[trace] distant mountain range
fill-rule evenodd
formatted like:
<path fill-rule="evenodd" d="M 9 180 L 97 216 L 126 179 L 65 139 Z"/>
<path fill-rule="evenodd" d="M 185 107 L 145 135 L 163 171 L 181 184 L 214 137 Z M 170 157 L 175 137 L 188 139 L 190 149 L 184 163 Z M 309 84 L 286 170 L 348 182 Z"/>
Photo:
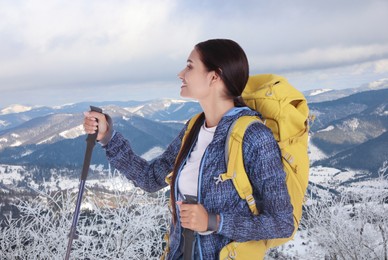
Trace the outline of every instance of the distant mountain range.
<path fill-rule="evenodd" d="M 346 97 L 350 95 L 365 91 L 385 89 L 388 88 L 388 78 L 384 78 L 367 84 L 360 85 L 362 86 L 355 88 L 349 88 L 336 90 L 330 89 L 316 89 L 303 92 L 307 99 L 309 103 L 314 103 L 326 101 L 330 101 L 341 98 Z"/>
<path fill-rule="evenodd" d="M 108 111 L 115 114 L 124 116 L 129 114 L 132 115 L 137 115 L 151 120 L 160 121 L 182 121 L 186 120 L 194 113 L 200 110 L 199 103 L 180 100 L 172 100 L 166 99 L 164 100 L 138 101 L 133 101 L 123 102 L 117 101 L 95 102 L 92 104 L 85 102 L 54 107 L 31 107 L 19 105 L 14 105 L 10 107 L 3 108 L 0 112 L 0 135 L 3 130 L 14 128 L 35 118 L 48 116 L 54 114 L 80 114 L 85 111 L 89 111 L 89 105 L 103 107 Z"/>
<path fill-rule="evenodd" d="M 81 112 L 90 110 L 87 103 L 80 103 L 56 108 L 33 108 L 16 113 L 10 113 L 0 116 L 0 120 L 8 123 L 0 133 L 0 163 L 18 165 L 35 165 L 51 167 L 79 167 L 82 163 L 86 137 L 82 126 L 83 116 Z M 148 102 L 110 102 L 94 103 L 93 105 L 102 107 L 104 112 L 110 115 L 114 121 L 114 127 L 130 140 L 133 149 L 139 154 L 144 154 L 153 148 L 158 147 L 163 150 L 177 134 L 182 127 L 184 122 L 194 114 L 202 110 L 197 102 L 177 100 L 156 100 Z M 102 149 L 95 149 L 92 163 L 107 163 Z"/>
<path fill-rule="evenodd" d="M 378 90 L 367 91 L 368 87 L 357 90 L 341 91 L 350 95 L 333 100 L 321 102 L 313 102 L 309 104 L 311 112 L 316 118 L 311 127 L 311 135 L 310 142 L 327 156 L 314 162 L 315 166 L 319 165 L 345 169 L 347 168 L 369 172 L 371 177 L 376 176 L 379 169 L 388 163 L 388 156 L 387 147 L 388 137 L 386 133 L 388 126 L 388 89 L 384 86 L 388 81 L 382 80 L 378 86 Z M 89 103 L 78 103 L 54 108 L 46 107 L 32 107 L 16 106 L 2 109 L 0 113 L 0 164 L 19 165 L 34 165 L 40 167 L 62 167 L 79 168 L 82 164 L 85 145 L 85 136 L 82 129 L 83 111 L 89 110 Z M 141 155 L 155 151 L 163 151 L 181 129 L 185 121 L 193 115 L 201 111 L 199 104 L 193 101 L 167 100 L 138 101 L 118 102 L 97 102 L 91 105 L 102 107 L 105 113 L 110 114 L 114 121 L 114 127 L 129 139 L 135 152 Z M 107 164 L 103 149 L 95 149 L 92 164 Z M 331 91 L 321 91 L 317 90 L 313 96 L 325 95 L 324 100 Z"/>
<path fill-rule="evenodd" d="M 388 149 L 381 149 L 381 145 L 388 141 L 384 138 L 388 125 L 388 89 L 362 92 L 343 98 L 337 100 L 310 104 L 311 112 L 316 114 L 316 119 L 312 126 L 312 133 L 311 142 L 315 144 L 318 148 L 330 157 L 324 161 L 315 162 L 315 165 L 321 164 L 338 168 L 349 168 L 367 170 L 374 174 L 388 159 Z M 377 150 L 383 153 L 378 156 L 371 156 L 376 154 Z M 367 157 L 369 162 L 364 162 Z"/>

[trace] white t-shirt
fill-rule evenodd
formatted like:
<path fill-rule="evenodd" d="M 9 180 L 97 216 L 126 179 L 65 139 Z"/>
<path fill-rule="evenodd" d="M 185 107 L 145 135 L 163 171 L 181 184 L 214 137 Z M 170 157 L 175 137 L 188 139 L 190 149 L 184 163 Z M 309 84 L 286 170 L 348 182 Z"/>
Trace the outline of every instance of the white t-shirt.
<path fill-rule="evenodd" d="M 192 150 L 179 176 L 178 184 L 178 188 L 180 195 L 190 195 L 197 196 L 198 185 L 199 169 L 202 157 L 203 157 L 205 150 L 209 144 L 213 139 L 214 134 L 216 129 L 216 127 L 207 128 L 204 123 L 200 130 L 197 142 L 195 146 Z"/>

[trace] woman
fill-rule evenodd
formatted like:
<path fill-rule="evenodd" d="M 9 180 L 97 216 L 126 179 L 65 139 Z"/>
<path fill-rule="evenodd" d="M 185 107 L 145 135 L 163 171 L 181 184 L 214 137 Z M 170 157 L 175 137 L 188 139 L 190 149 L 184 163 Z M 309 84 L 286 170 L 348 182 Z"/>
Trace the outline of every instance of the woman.
<path fill-rule="evenodd" d="M 84 129 L 88 133 L 94 133 L 99 128 L 98 139 L 102 143 L 110 163 L 124 174 L 138 186 L 147 191 L 154 192 L 166 186 L 165 179 L 169 173 L 173 172 L 170 185 L 173 220 L 170 231 L 168 259 L 181 259 L 183 251 L 182 229 L 189 229 L 196 232 L 194 251 L 195 259 L 218 259 L 218 255 L 223 246 L 233 241 L 245 241 L 289 237 L 294 229 L 291 204 L 285 183 L 285 176 L 278 146 L 269 129 L 260 123 L 252 124 L 245 133 L 243 147 L 244 165 L 252 185 L 256 202 L 260 213 L 257 217 L 251 213 L 246 202 L 240 198 L 231 181 L 227 181 L 217 184 L 215 180 L 220 174 L 226 172 L 225 151 L 225 144 L 229 128 L 236 119 L 245 115 L 260 115 L 242 104 L 239 98 L 248 80 L 249 71 L 247 58 L 241 47 L 233 41 L 224 39 L 216 39 L 198 43 L 187 58 L 187 65 L 178 75 L 182 81 L 181 96 L 198 100 L 203 110 L 201 117 L 197 120 L 182 146 L 182 140 L 187 124 L 162 155 L 150 163 L 133 153 L 128 141 L 119 133 L 113 131 L 110 117 L 94 112 L 85 113 Z M 187 195 L 195 195 L 198 200 L 196 205 L 183 203 Z"/>

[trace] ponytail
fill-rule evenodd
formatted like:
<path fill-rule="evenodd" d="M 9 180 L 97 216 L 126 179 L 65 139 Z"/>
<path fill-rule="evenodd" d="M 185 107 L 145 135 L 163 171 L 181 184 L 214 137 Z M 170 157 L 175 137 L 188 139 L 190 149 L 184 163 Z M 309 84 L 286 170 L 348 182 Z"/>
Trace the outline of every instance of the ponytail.
<path fill-rule="evenodd" d="M 193 126 L 191 130 L 186 135 L 182 141 L 183 142 L 180 150 L 176 159 L 170 184 L 170 190 L 171 208 L 172 212 L 173 222 L 175 225 L 177 222 L 176 204 L 175 191 L 175 183 L 177 179 L 178 172 L 182 164 L 189 154 L 190 150 L 192 146 L 196 140 L 201 127 L 204 121 L 205 117 L 204 113 L 201 114 L 196 121 Z"/>
<path fill-rule="evenodd" d="M 247 105 L 244 101 L 241 96 L 237 96 L 239 97 L 234 97 L 233 99 L 235 108 L 236 107 L 246 107 Z"/>

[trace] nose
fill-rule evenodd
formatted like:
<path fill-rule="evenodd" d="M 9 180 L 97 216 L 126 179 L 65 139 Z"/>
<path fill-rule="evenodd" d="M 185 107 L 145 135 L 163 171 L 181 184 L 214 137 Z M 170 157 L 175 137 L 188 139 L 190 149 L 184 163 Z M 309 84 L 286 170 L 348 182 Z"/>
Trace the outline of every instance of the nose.
<path fill-rule="evenodd" d="M 184 77 L 185 69 L 183 69 L 183 70 L 179 72 L 177 76 L 179 77 L 177 78 L 183 79 Z"/>

